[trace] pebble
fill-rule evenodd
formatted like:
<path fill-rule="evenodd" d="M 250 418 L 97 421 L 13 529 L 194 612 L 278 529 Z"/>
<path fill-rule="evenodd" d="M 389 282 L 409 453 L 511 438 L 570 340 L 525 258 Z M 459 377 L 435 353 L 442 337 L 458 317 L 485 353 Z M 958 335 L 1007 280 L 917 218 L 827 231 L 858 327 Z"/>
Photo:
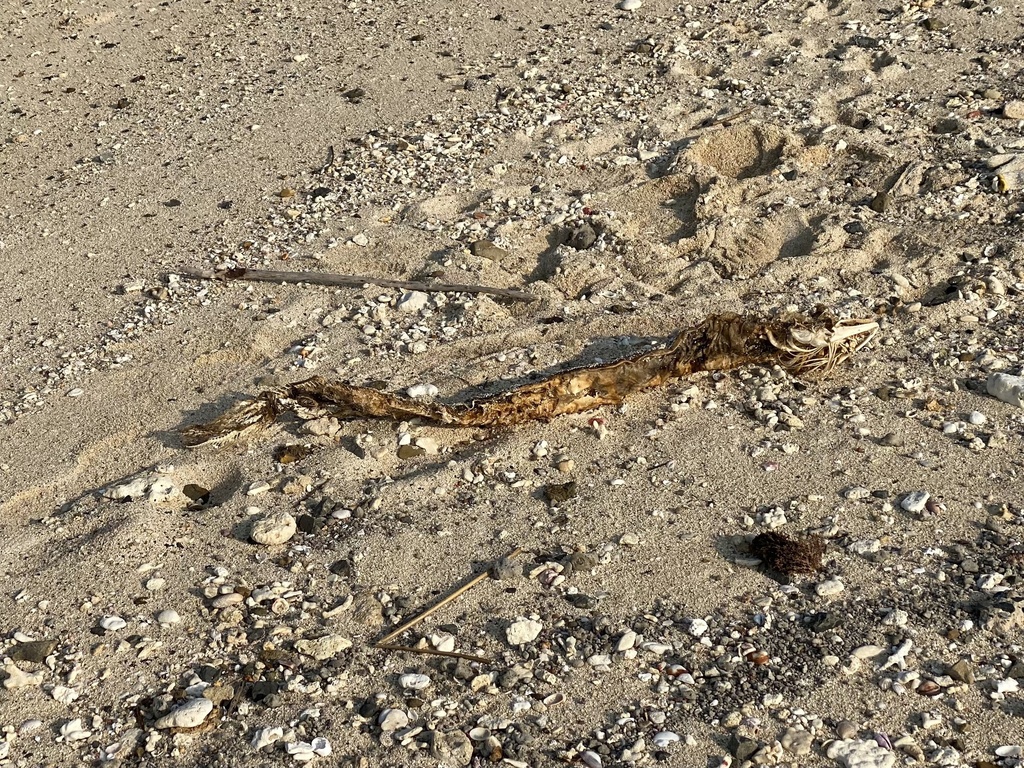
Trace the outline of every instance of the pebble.
<path fill-rule="evenodd" d="M 875 740 L 846 740 L 832 742 L 825 751 L 828 758 L 838 761 L 847 768 L 893 768 L 897 760 L 896 754 L 882 747 Z"/>
<path fill-rule="evenodd" d="M 427 383 L 413 385 L 406 390 L 406 394 L 411 398 L 415 398 L 434 397 L 438 395 L 439 390 L 435 385 Z"/>
<path fill-rule="evenodd" d="M 813 737 L 811 733 L 801 728 L 789 728 L 783 735 L 780 740 L 782 747 L 789 752 L 795 755 L 805 755 L 810 754 L 813 741 Z"/>
<path fill-rule="evenodd" d="M 162 625 L 173 625 L 181 622 L 181 618 L 178 612 L 174 609 L 166 609 L 159 612 L 156 616 L 157 622 Z"/>
<path fill-rule="evenodd" d="M 869 489 L 861 486 L 856 486 L 846 489 L 843 493 L 844 497 L 849 500 L 861 500 L 870 497 L 871 493 Z"/>
<path fill-rule="evenodd" d="M 970 412 L 967 417 L 967 421 L 971 424 L 976 426 L 980 426 L 985 424 L 988 418 L 982 413 L 976 410 Z"/>
<path fill-rule="evenodd" d="M 250 535 L 251 539 L 256 543 L 268 546 L 279 545 L 285 543 L 293 537 L 297 530 L 295 518 L 288 511 L 279 511 L 266 514 L 254 521 Z"/>
<path fill-rule="evenodd" d="M 472 254 L 478 257 L 487 259 L 498 263 L 509 255 L 508 251 L 498 246 L 490 240 L 478 240 L 470 245 L 470 250 Z"/>
<path fill-rule="evenodd" d="M 1024 377 L 1000 373 L 994 373 L 989 375 L 985 385 L 989 394 L 1003 402 L 1024 408 Z"/>
<path fill-rule="evenodd" d="M 708 623 L 704 619 L 696 618 L 690 621 L 688 629 L 689 634 L 695 637 L 701 637 L 708 631 L 709 627 Z"/>
<path fill-rule="evenodd" d="M 22 736 L 26 736 L 42 728 L 44 724 L 40 719 L 29 719 L 22 722 L 19 726 L 17 730 L 18 735 Z"/>
<path fill-rule="evenodd" d="M 213 710 L 214 705 L 212 700 L 205 698 L 195 698 L 184 702 L 156 721 L 155 727 L 159 729 L 180 728 L 194 728 L 203 723 Z"/>
<path fill-rule="evenodd" d="M 115 631 L 123 629 L 127 626 L 127 622 L 122 618 L 115 615 L 103 617 L 99 622 L 99 626 L 106 631 Z"/>
<path fill-rule="evenodd" d="M 398 681 L 401 688 L 405 690 L 421 691 L 430 686 L 431 680 L 429 676 L 425 674 L 410 673 L 401 675 Z"/>
<path fill-rule="evenodd" d="M 636 632 L 629 630 L 622 635 L 618 640 L 615 646 L 615 651 L 621 653 L 631 649 L 635 646 L 638 636 Z"/>
<path fill-rule="evenodd" d="M 57 644 L 55 640 L 31 640 L 26 638 L 18 640 L 18 644 L 8 650 L 8 653 L 14 661 L 26 661 L 36 663 L 42 663 L 53 652 Z"/>
<path fill-rule="evenodd" d="M 880 439 L 879 444 L 885 447 L 903 447 L 905 443 L 904 439 L 901 435 L 891 432 L 888 433 Z"/>
<path fill-rule="evenodd" d="M 269 483 L 265 481 L 253 481 L 248 487 L 246 491 L 246 495 L 251 496 L 256 496 L 269 491 L 271 487 Z"/>
<path fill-rule="evenodd" d="M 378 717 L 378 724 L 383 732 L 393 732 L 408 726 L 409 722 L 409 717 L 403 710 L 397 709 L 389 708 L 383 710 Z"/>
<path fill-rule="evenodd" d="M 631 11 L 638 10 L 643 4 L 642 0 L 621 0 L 616 7 L 621 10 L 626 11 Z"/>
<path fill-rule="evenodd" d="M 244 596 L 240 593 L 236 592 L 231 592 L 222 594 L 212 599 L 210 604 L 212 608 L 219 609 L 226 608 L 240 603 L 244 600 Z"/>
<path fill-rule="evenodd" d="M 1024 101 L 1019 100 L 1005 101 L 1002 112 L 1004 117 L 1017 120 L 1024 119 Z"/>
<path fill-rule="evenodd" d="M 473 762 L 474 747 L 469 737 L 459 729 L 441 733 L 434 731 L 430 732 L 431 756 L 443 765 L 468 766 Z"/>
<path fill-rule="evenodd" d="M 926 491 L 920 490 L 909 493 L 905 496 L 899 504 L 905 511 L 913 513 L 920 513 L 924 510 L 931 495 Z"/>
<path fill-rule="evenodd" d="M 839 739 L 844 740 L 852 739 L 857 735 L 859 728 L 855 722 L 845 719 L 838 722 L 836 726 L 836 732 Z"/>
<path fill-rule="evenodd" d="M 588 768 L 602 768 L 603 762 L 600 755 L 596 752 L 592 750 L 584 750 L 579 756 L 581 763 Z"/>
<path fill-rule="evenodd" d="M 680 736 L 674 732 L 668 731 L 662 731 L 655 734 L 652 738 L 652 744 L 657 748 L 662 749 L 666 748 L 679 741 L 680 741 Z"/>
<path fill-rule="evenodd" d="M 300 653 L 320 661 L 332 658 L 339 653 L 352 647 L 353 643 L 350 639 L 341 635 L 333 634 L 314 639 L 304 639 L 295 643 L 295 649 Z"/>
<path fill-rule="evenodd" d="M 848 550 L 858 555 L 863 556 L 879 552 L 881 548 L 881 541 L 877 538 L 873 539 L 867 539 L 857 540 L 848 545 Z"/>
<path fill-rule="evenodd" d="M 845 587 L 841 580 L 836 578 L 826 580 L 819 583 L 815 586 L 815 591 L 818 596 L 823 597 L 831 597 L 836 596 L 843 592 Z"/>
<path fill-rule="evenodd" d="M 416 313 L 421 311 L 426 308 L 429 302 L 429 296 L 426 292 L 412 291 L 404 294 L 395 306 L 399 311 L 411 313 Z"/>
<path fill-rule="evenodd" d="M 947 670 L 947 674 L 956 681 L 967 684 L 973 684 L 976 678 L 970 663 L 963 659 L 961 659 L 950 666 Z"/>
<path fill-rule="evenodd" d="M 537 638 L 543 629 L 543 625 L 538 621 L 530 619 L 521 619 L 509 625 L 506 631 L 507 642 L 511 645 L 516 646 L 520 646 L 533 641 Z"/>

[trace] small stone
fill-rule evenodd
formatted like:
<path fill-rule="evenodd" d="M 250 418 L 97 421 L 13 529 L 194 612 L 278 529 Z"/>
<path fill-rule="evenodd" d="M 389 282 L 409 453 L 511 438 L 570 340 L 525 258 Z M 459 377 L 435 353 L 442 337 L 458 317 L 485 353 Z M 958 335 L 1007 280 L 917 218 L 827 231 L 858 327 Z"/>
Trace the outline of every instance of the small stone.
<path fill-rule="evenodd" d="M 782 747 L 789 752 L 795 755 L 805 755 L 810 754 L 813 741 L 813 737 L 810 732 L 800 728 L 789 728 L 783 735 L 780 740 Z"/>
<path fill-rule="evenodd" d="M 971 424 L 976 426 L 980 426 L 985 424 L 988 418 L 982 413 L 976 410 L 970 412 L 967 417 L 967 421 Z"/>
<path fill-rule="evenodd" d="M 1011 119 L 1019 120 L 1024 119 L 1024 101 L 1019 100 L 1005 101 L 1002 112 L 1004 117 Z"/>
<path fill-rule="evenodd" d="M 569 246 L 577 250 L 587 250 L 596 242 L 597 236 L 595 230 L 590 224 L 583 222 L 576 227 L 570 234 L 568 241 Z M 640 3 L 640 0 L 623 0 L 623 2 Z"/>
<path fill-rule="evenodd" d="M 891 432 L 888 433 L 879 440 L 879 445 L 886 447 L 894 447 L 898 448 L 904 446 L 905 442 L 904 438 L 900 435 L 896 433 Z"/>
<path fill-rule="evenodd" d="M 401 675 L 398 682 L 400 687 L 405 690 L 421 691 L 430 686 L 431 680 L 429 676 L 424 674 L 411 673 Z"/>
<path fill-rule="evenodd" d="M 406 390 L 406 394 L 411 398 L 417 398 L 434 397 L 438 395 L 439 391 L 435 385 L 427 383 L 422 383 L 410 387 Z"/>
<path fill-rule="evenodd" d="M 53 651 L 58 643 L 54 640 L 38 640 L 32 641 L 20 642 L 8 651 L 8 655 L 15 661 L 25 661 L 35 663 L 42 663 Z"/>
<path fill-rule="evenodd" d="M 864 539 L 855 541 L 848 545 L 848 550 L 860 556 L 865 556 L 879 552 L 881 548 L 881 540 L 877 539 Z"/>
<path fill-rule="evenodd" d="M 836 733 L 838 738 L 842 740 L 848 740 L 853 738 L 857 735 L 859 728 L 855 722 L 845 719 L 838 722 L 836 726 Z"/>
<path fill-rule="evenodd" d="M 643 4 L 642 0 L 621 0 L 616 7 L 621 10 L 626 11 L 633 11 L 639 9 Z"/>
<path fill-rule="evenodd" d="M 1000 373 L 991 373 L 986 382 L 987 393 L 1006 403 L 1024 408 L 1024 376 L 1016 376 Z"/>
<path fill-rule="evenodd" d="M 429 296 L 427 293 L 418 291 L 411 291 L 404 294 L 396 304 L 396 307 L 399 311 L 412 313 L 422 311 L 429 304 Z"/>
<path fill-rule="evenodd" d="M 408 444 L 398 446 L 397 455 L 401 459 L 406 460 L 424 456 L 428 453 L 425 448 L 416 445 Z"/>
<path fill-rule="evenodd" d="M 352 608 L 353 618 L 360 624 L 371 627 L 376 627 L 383 624 L 383 607 L 379 600 L 370 592 L 362 592 L 354 597 Z"/>
<path fill-rule="evenodd" d="M 417 448 L 423 449 L 427 455 L 436 455 L 440 452 L 440 447 L 436 439 L 429 437 L 419 437 L 415 439 L 414 444 Z"/>
<path fill-rule="evenodd" d="M 127 623 L 124 619 L 118 616 L 105 616 L 100 620 L 99 625 L 104 631 L 117 631 L 126 627 Z"/>
<path fill-rule="evenodd" d="M 580 762 L 587 768 L 603 768 L 603 762 L 600 755 L 596 752 L 592 750 L 585 750 L 579 754 Z"/>
<path fill-rule="evenodd" d="M 250 535 L 251 540 L 256 543 L 268 546 L 280 545 L 288 541 L 295 535 L 297 528 L 295 519 L 287 510 L 268 513 L 254 521 Z"/>
<path fill-rule="evenodd" d="M 530 619 L 521 619 L 510 624 L 506 630 L 506 635 L 508 643 L 513 646 L 522 646 L 535 640 L 539 635 L 543 629 L 543 625 L 538 621 Z"/>
<path fill-rule="evenodd" d="M 513 559 L 506 557 L 502 557 L 491 566 L 490 573 L 492 578 L 499 581 L 507 581 L 515 579 L 522 574 L 522 567 L 516 563 Z"/>
<path fill-rule="evenodd" d="M 741 763 L 751 759 L 760 747 L 759 741 L 741 736 L 734 732 L 730 738 L 729 745 L 729 749 L 736 758 Z"/>
<path fill-rule="evenodd" d="M 500 262 L 509 255 L 508 251 L 498 246 L 490 240 L 478 240 L 470 245 L 470 251 L 475 256 L 496 262 Z"/>
<path fill-rule="evenodd" d="M 966 660 L 962 659 L 949 666 L 947 670 L 947 674 L 956 681 L 967 684 L 973 684 L 976 678 L 973 670 L 970 664 Z"/>
<path fill-rule="evenodd" d="M 53 698 L 60 703 L 69 706 L 79 698 L 79 693 L 72 688 L 61 685 L 56 685 L 51 689 L 50 693 Z"/>
<path fill-rule="evenodd" d="M 396 731 L 407 727 L 409 723 L 409 717 L 403 710 L 397 709 L 389 708 L 383 710 L 378 717 L 377 721 L 382 731 L 387 733 Z"/>
<path fill-rule="evenodd" d="M 893 200 L 892 195 L 886 191 L 880 191 L 874 196 L 869 205 L 872 210 L 878 213 L 884 213 L 891 207 Z"/>
<path fill-rule="evenodd" d="M 843 491 L 844 498 L 851 500 L 861 500 L 870 497 L 871 491 L 867 488 L 860 486 L 854 486 Z"/>
<path fill-rule="evenodd" d="M 210 604 L 212 608 L 221 609 L 236 605 L 240 603 L 244 600 L 244 596 L 240 593 L 236 592 L 228 592 L 230 593 L 221 594 L 211 600 Z"/>
<path fill-rule="evenodd" d="M 631 649 L 635 646 L 638 636 L 636 632 L 629 630 L 624 633 L 618 640 L 616 643 L 615 650 L 617 653 L 621 653 Z"/>
<path fill-rule="evenodd" d="M 925 510 L 930 494 L 926 491 L 920 490 L 909 493 L 901 500 L 900 505 L 905 511 L 913 513 L 919 513 Z"/>
<path fill-rule="evenodd" d="M 166 609 L 159 612 L 156 616 L 157 622 L 162 625 L 171 625 L 181 623 L 181 618 L 178 612 L 173 609 Z"/>
<path fill-rule="evenodd" d="M 701 637 L 706 634 L 709 628 L 708 622 L 700 618 L 695 618 L 690 620 L 688 628 L 689 634 L 694 637 Z"/>
<path fill-rule="evenodd" d="M 210 699 L 204 698 L 190 699 L 156 721 L 155 727 L 159 729 L 180 728 L 193 728 L 201 725 L 213 710 L 214 704 Z"/>
<path fill-rule="evenodd" d="M 625 547 L 633 547 L 638 545 L 640 540 L 637 534 L 629 532 L 621 534 L 618 541 L 619 545 Z"/>
<path fill-rule="evenodd" d="M 262 494 L 270 490 L 271 487 L 269 483 L 265 481 L 253 481 L 248 487 L 246 491 L 246 496 L 253 496 Z"/>
<path fill-rule="evenodd" d="M 652 744 L 659 749 L 664 749 L 679 741 L 680 741 L 680 736 L 674 732 L 668 731 L 662 731 L 655 734 L 652 738 Z"/>
<path fill-rule="evenodd" d="M 835 741 L 830 744 L 826 751 L 828 757 L 841 763 L 846 768 L 893 768 L 897 760 L 897 754 L 880 746 L 875 740 L 855 740 Z"/>
<path fill-rule="evenodd" d="M 350 639 L 341 635 L 333 634 L 314 639 L 304 639 L 295 643 L 295 649 L 300 653 L 320 661 L 332 658 L 339 653 L 352 647 L 353 643 Z"/>
<path fill-rule="evenodd" d="M 444 733 L 432 732 L 431 747 L 431 756 L 443 765 L 468 766 L 472 763 L 474 748 L 470 738 L 460 730 L 452 730 Z"/>
<path fill-rule="evenodd" d="M 821 597 L 833 597 L 839 595 L 844 591 L 845 587 L 841 580 L 837 578 L 825 580 L 819 583 L 815 587 L 816 594 Z"/>

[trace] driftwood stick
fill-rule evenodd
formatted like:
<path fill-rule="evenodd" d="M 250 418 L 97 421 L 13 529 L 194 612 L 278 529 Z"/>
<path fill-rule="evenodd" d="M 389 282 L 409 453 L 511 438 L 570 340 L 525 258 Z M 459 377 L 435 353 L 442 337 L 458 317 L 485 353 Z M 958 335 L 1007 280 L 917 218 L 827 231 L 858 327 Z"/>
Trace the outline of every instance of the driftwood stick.
<path fill-rule="evenodd" d="M 378 643 L 374 647 L 381 650 L 385 650 L 437 656 L 462 659 L 492 664 L 495 663 L 493 658 L 454 651 L 443 651 L 431 648 L 417 648 L 417 647 Z"/>
<path fill-rule="evenodd" d="M 376 643 L 376 647 L 382 647 L 407 630 L 415 626 L 443 607 L 452 602 L 477 584 L 489 577 L 489 569 L 478 575 L 412 619 L 404 623 Z M 512 558 L 523 552 L 522 548 L 517 547 L 505 557 Z"/>
<path fill-rule="evenodd" d="M 176 274 L 195 279 L 244 280 L 278 283 L 305 283 L 325 286 L 358 287 L 370 285 L 414 291 L 433 292 L 458 292 L 484 294 L 516 301 L 532 302 L 537 300 L 535 296 L 525 291 L 478 285 L 450 284 L 395 280 L 366 276 L 329 273 L 249 269 L 240 267 L 213 271 L 204 269 L 187 267 L 179 270 Z"/>

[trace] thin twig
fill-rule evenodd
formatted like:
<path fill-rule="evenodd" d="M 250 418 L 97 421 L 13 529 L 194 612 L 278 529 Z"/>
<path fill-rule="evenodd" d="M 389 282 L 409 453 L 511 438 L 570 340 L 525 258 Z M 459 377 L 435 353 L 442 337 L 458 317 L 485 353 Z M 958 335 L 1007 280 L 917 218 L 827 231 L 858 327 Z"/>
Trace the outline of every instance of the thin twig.
<path fill-rule="evenodd" d="M 452 602 L 477 584 L 489 577 L 489 569 L 479 574 L 464 585 L 458 588 L 437 603 L 423 611 L 422 613 L 398 627 L 376 643 L 376 647 L 381 647 L 407 630 L 415 626 L 440 609 Z M 515 557 L 523 551 L 521 547 L 517 547 L 505 557 L 510 558 Z"/>
<path fill-rule="evenodd" d="M 326 286 L 359 287 L 370 285 L 414 291 L 433 292 L 457 292 L 485 294 L 516 301 L 531 302 L 536 301 L 537 297 L 525 291 L 478 285 L 450 284 L 395 280 L 365 276 L 330 273 L 248 269 L 240 267 L 213 271 L 185 266 L 176 273 L 182 276 L 195 279 L 243 280 L 279 283 L 302 283 Z"/>
<path fill-rule="evenodd" d="M 417 654 L 438 656 L 476 661 L 492 664 L 496 661 L 489 657 L 453 651 L 443 651 L 431 648 L 421 648 L 389 644 L 381 644 L 379 643 L 374 646 L 381 650 L 387 650 L 405 652 Z"/>
<path fill-rule="evenodd" d="M 708 123 L 705 127 L 715 127 L 721 125 L 726 125 L 731 122 L 747 116 L 755 109 L 751 106 L 743 109 L 730 115 Z"/>

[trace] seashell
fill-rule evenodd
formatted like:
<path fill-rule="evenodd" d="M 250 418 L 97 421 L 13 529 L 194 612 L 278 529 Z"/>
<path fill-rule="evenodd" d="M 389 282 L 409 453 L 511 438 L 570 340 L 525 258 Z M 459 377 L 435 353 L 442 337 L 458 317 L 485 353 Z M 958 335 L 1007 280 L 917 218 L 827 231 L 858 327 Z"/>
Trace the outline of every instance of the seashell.
<path fill-rule="evenodd" d="M 564 694 L 557 692 L 546 696 L 541 702 L 548 707 L 560 704 L 565 700 Z"/>
<path fill-rule="evenodd" d="M 599 754 L 591 750 L 586 750 L 580 754 L 580 761 L 588 768 L 602 768 L 603 764 L 602 760 Z"/>
<path fill-rule="evenodd" d="M 474 741 L 481 742 L 486 741 L 491 735 L 491 731 L 487 728 L 478 726 L 471 729 L 468 733 L 470 739 Z"/>

